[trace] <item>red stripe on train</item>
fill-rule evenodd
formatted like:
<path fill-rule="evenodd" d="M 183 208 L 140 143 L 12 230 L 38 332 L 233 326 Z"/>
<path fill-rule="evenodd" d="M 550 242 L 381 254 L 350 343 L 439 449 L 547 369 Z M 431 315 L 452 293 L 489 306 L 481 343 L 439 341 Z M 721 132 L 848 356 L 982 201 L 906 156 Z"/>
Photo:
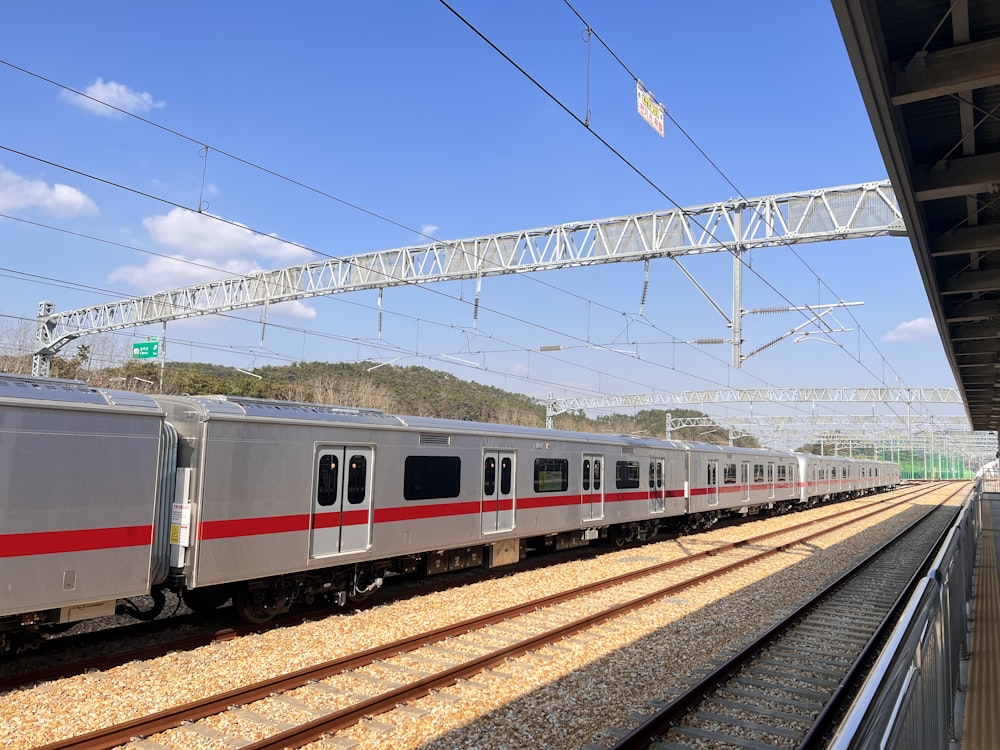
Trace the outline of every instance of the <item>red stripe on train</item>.
<path fill-rule="evenodd" d="M 152 526 L 148 525 L 122 527 L 5 534 L 0 534 L 0 558 L 116 549 L 140 546 L 150 546 L 152 539 Z"/>
<path fill-rule="evenodd" d="M 374 517 L 375 523 L 393 522 L 476 514 L 480 514 L 480 503 L 478 502 L 437 503 L 426 505 L 417 504 L 399 507 L 387 508 L 376 508 Z"/>
<path fill-rule="evenodd" d="M 297 514 L 296 515 L 274 516 L 269 517 L 204 521 L 200 524 L 198 537 L 202 540 L 222 539 L 227 538 L 289 532 L 305 531 L 309 530 L 309 514 Z"/>

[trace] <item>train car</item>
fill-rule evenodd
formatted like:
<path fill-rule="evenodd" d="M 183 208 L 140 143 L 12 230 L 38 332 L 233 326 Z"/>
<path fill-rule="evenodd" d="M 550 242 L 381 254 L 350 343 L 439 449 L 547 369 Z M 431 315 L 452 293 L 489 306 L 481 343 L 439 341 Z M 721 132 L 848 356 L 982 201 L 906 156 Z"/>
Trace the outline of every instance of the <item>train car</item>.
<path fill-rule="evenodd" d="M 772 509 L 777 505 L 794 501 L 798 496 L 797 469 L 798 463 L 792 453 L 762 449 L 751 449 L 692 443 L 689 447 L 690 500 L 687 512 L 698 525 L 711 524 L 723 515 L 734 512 L 744 515 L 749 515 Z"/>
<path fill-rule="evenodd" d="M 876 460 L 806 454 L 796 454 L 802 479 L 800 503 L 808 504 L 859 497 L 865 494 L 890 490 L 899 485 L 899 474 L 897 465 Z"/>
<path fill-rule="evenodd" d="M 0 381 L 0 603 L 0 653 L 23 648 L 39 625 L 56 626 L 113 613 L 119 599 L 148 593 L 165 580 L 168 518 L 156 515 L 165 505 L 157 493 L 168 491 L 174 475 L 172 431 L 154 399 L 136 393 L 90 388 L 78 382 L 1 376 Z"/>
<path fill-rule="evenodd" d="M 379 411 L 230 397 L 151 396 L 89 387 L 81 383 L 0 375 L 0 653 L 24 648 L 30 634 L 124 609 L 137 616 L 156 616 L 167 590 L 177 591 L 196 610 L 215 608 L 231 597 L 241 618 L 257 623 L 319 598 L 341 603 L 366 597 L 389 577 L 516 563 L 531 549 L 563 549 L 606 538 L 620 544 L 651 538 L 665 530 L 703 528 L 728 515 L 750 515 L 852 496 L 898 484 L 898 468 L 883 463 L 704 444 L 390 415 Z M 127 601 L 142 594 L 151 594 L 153 606 L 144 612 Z"/>
<path fill-rule="evenodd" d="M 158 401 L 179 433 L 177 525 L 172 553 L 172 576 L 192 606 L 210 605 L 232 593 L 241 616 L 252 621 L 266 619 L 300 601 L 323 596 L 359 599 L 389 576 L 414 572 L 432 573 L 483 564 L 494 566 L 519 561 L 528 542 L 562 549 L 615 533 L 622 542 L 656 533 L 660 519 L 684 515 L 688 508 L 686 447 L 677 443 L 436 419 L 390 416 L 377 411 L 228 397 L 158 397 Z"/>

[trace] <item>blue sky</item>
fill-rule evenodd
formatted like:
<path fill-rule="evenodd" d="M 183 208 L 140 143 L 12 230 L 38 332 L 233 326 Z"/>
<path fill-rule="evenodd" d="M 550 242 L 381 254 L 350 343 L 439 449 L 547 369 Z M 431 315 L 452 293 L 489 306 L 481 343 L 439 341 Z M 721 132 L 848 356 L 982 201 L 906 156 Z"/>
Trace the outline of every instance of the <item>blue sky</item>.
<path fill-rule="evenodd" d="M 0 72 L 5 115 L 0 125 L 0 315 L 32 318 L 41 299 L 65 310 L 247 271 L 375 250 L 726 200 L 740 194 L 750 197 L 882 180 L 886 176 L 832 10 L 825 2 L 704 3 L 574 0 L 573 7 L 617 56 L 586 35 L 584 26 L 564 0 L 453 1 L 453 8 L 580 120 L 589 115 L 591 133 L 438 1 L 291 3 L 59 3 L 43 0 L 6 6 Z M 755 251 L 744 289 L 745 308 L 844 301 L 865 303 L 834 315 L 846 332 L 832 342 L 786 340 L 732 370 L 729 346 L 695 347 L 682 342 L 730 335 L 721 317 L 671 262 L 654 261 L 644 304 L 642 264 L 622 264 L 484 280 L 476 319 L 474 282 L 386 290 L 381 325 L 375 293 L 312 299 L 262 311 L 169 323 L 166 354 L 172 361 L 209 361 L 244 368 L 306 360 L 377 360 L 425 366 L 533 396 L 582 396 L 750 387 L 879 386 L 954 387 L 907 239 L 880 238 Z M 731 307 L 731 258 L 718 254 L 687 259 L 686 267 L 725 310 Z M 663 139 L 636 115 L 634 75 L 641 79 L 685 132 L 668 121 Z M 801 316 L 748 316 L 743 330 L 747 352 L 802 322 Z M 73 88 L 143 117 L 143 123 L 67 92 Z M 596 139 L 595 132 L 638 167 L 673 204 Z M 197 215 L 200 210 L 276 238 L 267 239 Z M 121 341 L 161 334 L 160 326 L 127 333 Z"/>

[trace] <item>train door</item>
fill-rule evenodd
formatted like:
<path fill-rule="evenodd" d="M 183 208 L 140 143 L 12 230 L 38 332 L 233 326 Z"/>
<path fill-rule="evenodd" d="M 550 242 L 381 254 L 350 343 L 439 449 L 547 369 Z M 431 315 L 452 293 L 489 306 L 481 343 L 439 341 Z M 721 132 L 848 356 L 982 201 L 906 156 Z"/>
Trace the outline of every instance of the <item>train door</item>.
<path fill-rule="evenodd" d="M 604 515 L 604 461 L 602 455 L 585 453 L 582 457 L 582 474 L 581 521 L 589 521 L 602 519 Z"/>
<path fill-rule="evenodd" d="M 661 457 L 651 457 L 649 465 L 649 475 L 648 479 L 649 493 L 649 514 L 664 513 L 666 506 L 665 499 L 666 495 L 665 478 L 665 460 Z"/>
<path fill-rule="evenodd" d="M 740 475 L 741 497 L 741 501 L 745 503 L 750 501 L 750 461 L 741 461 Z"/>
<path fill-rule="evenodd" d="M 516 499 L 514 483 L 515 451 L 487 449 L 484 453 L 483 464 L 483 489 L 481 509 L 481 528 L 483 534 L 510 531 L 514 528 Z"/>
<path fill-rule="evenodd" d="M 718 505 L 719 499 L 718 470 L 719 461 L 714 459 L 707 461 L 707 476 L 706 501 L 708 506 Z"/>
<path fill-rule="evenodd" d="M 314 558 L 369 549 L 370 541 L 373 465 L 373 451 L 372 447 L 346 446 L 324 446 L 317 451 L 316 480 L 311 523 L 310 554 Z"/>

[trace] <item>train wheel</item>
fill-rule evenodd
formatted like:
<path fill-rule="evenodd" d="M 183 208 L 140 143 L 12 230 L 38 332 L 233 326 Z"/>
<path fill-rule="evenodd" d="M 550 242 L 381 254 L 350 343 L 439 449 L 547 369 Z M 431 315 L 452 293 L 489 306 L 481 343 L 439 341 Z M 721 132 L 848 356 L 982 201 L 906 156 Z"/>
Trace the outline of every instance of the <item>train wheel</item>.
<path fill-rule="evenodd" d="M 264 596 L 265 592 L 262 588 L 251 591 L 246 586 L 239 588 L 234 598 L 234 606 L 239 617 L 245 622 L 252 624 L 263 624 L 268 622 L 274 617 L 274 613 L 267 611 L 264 606 Z"/>

